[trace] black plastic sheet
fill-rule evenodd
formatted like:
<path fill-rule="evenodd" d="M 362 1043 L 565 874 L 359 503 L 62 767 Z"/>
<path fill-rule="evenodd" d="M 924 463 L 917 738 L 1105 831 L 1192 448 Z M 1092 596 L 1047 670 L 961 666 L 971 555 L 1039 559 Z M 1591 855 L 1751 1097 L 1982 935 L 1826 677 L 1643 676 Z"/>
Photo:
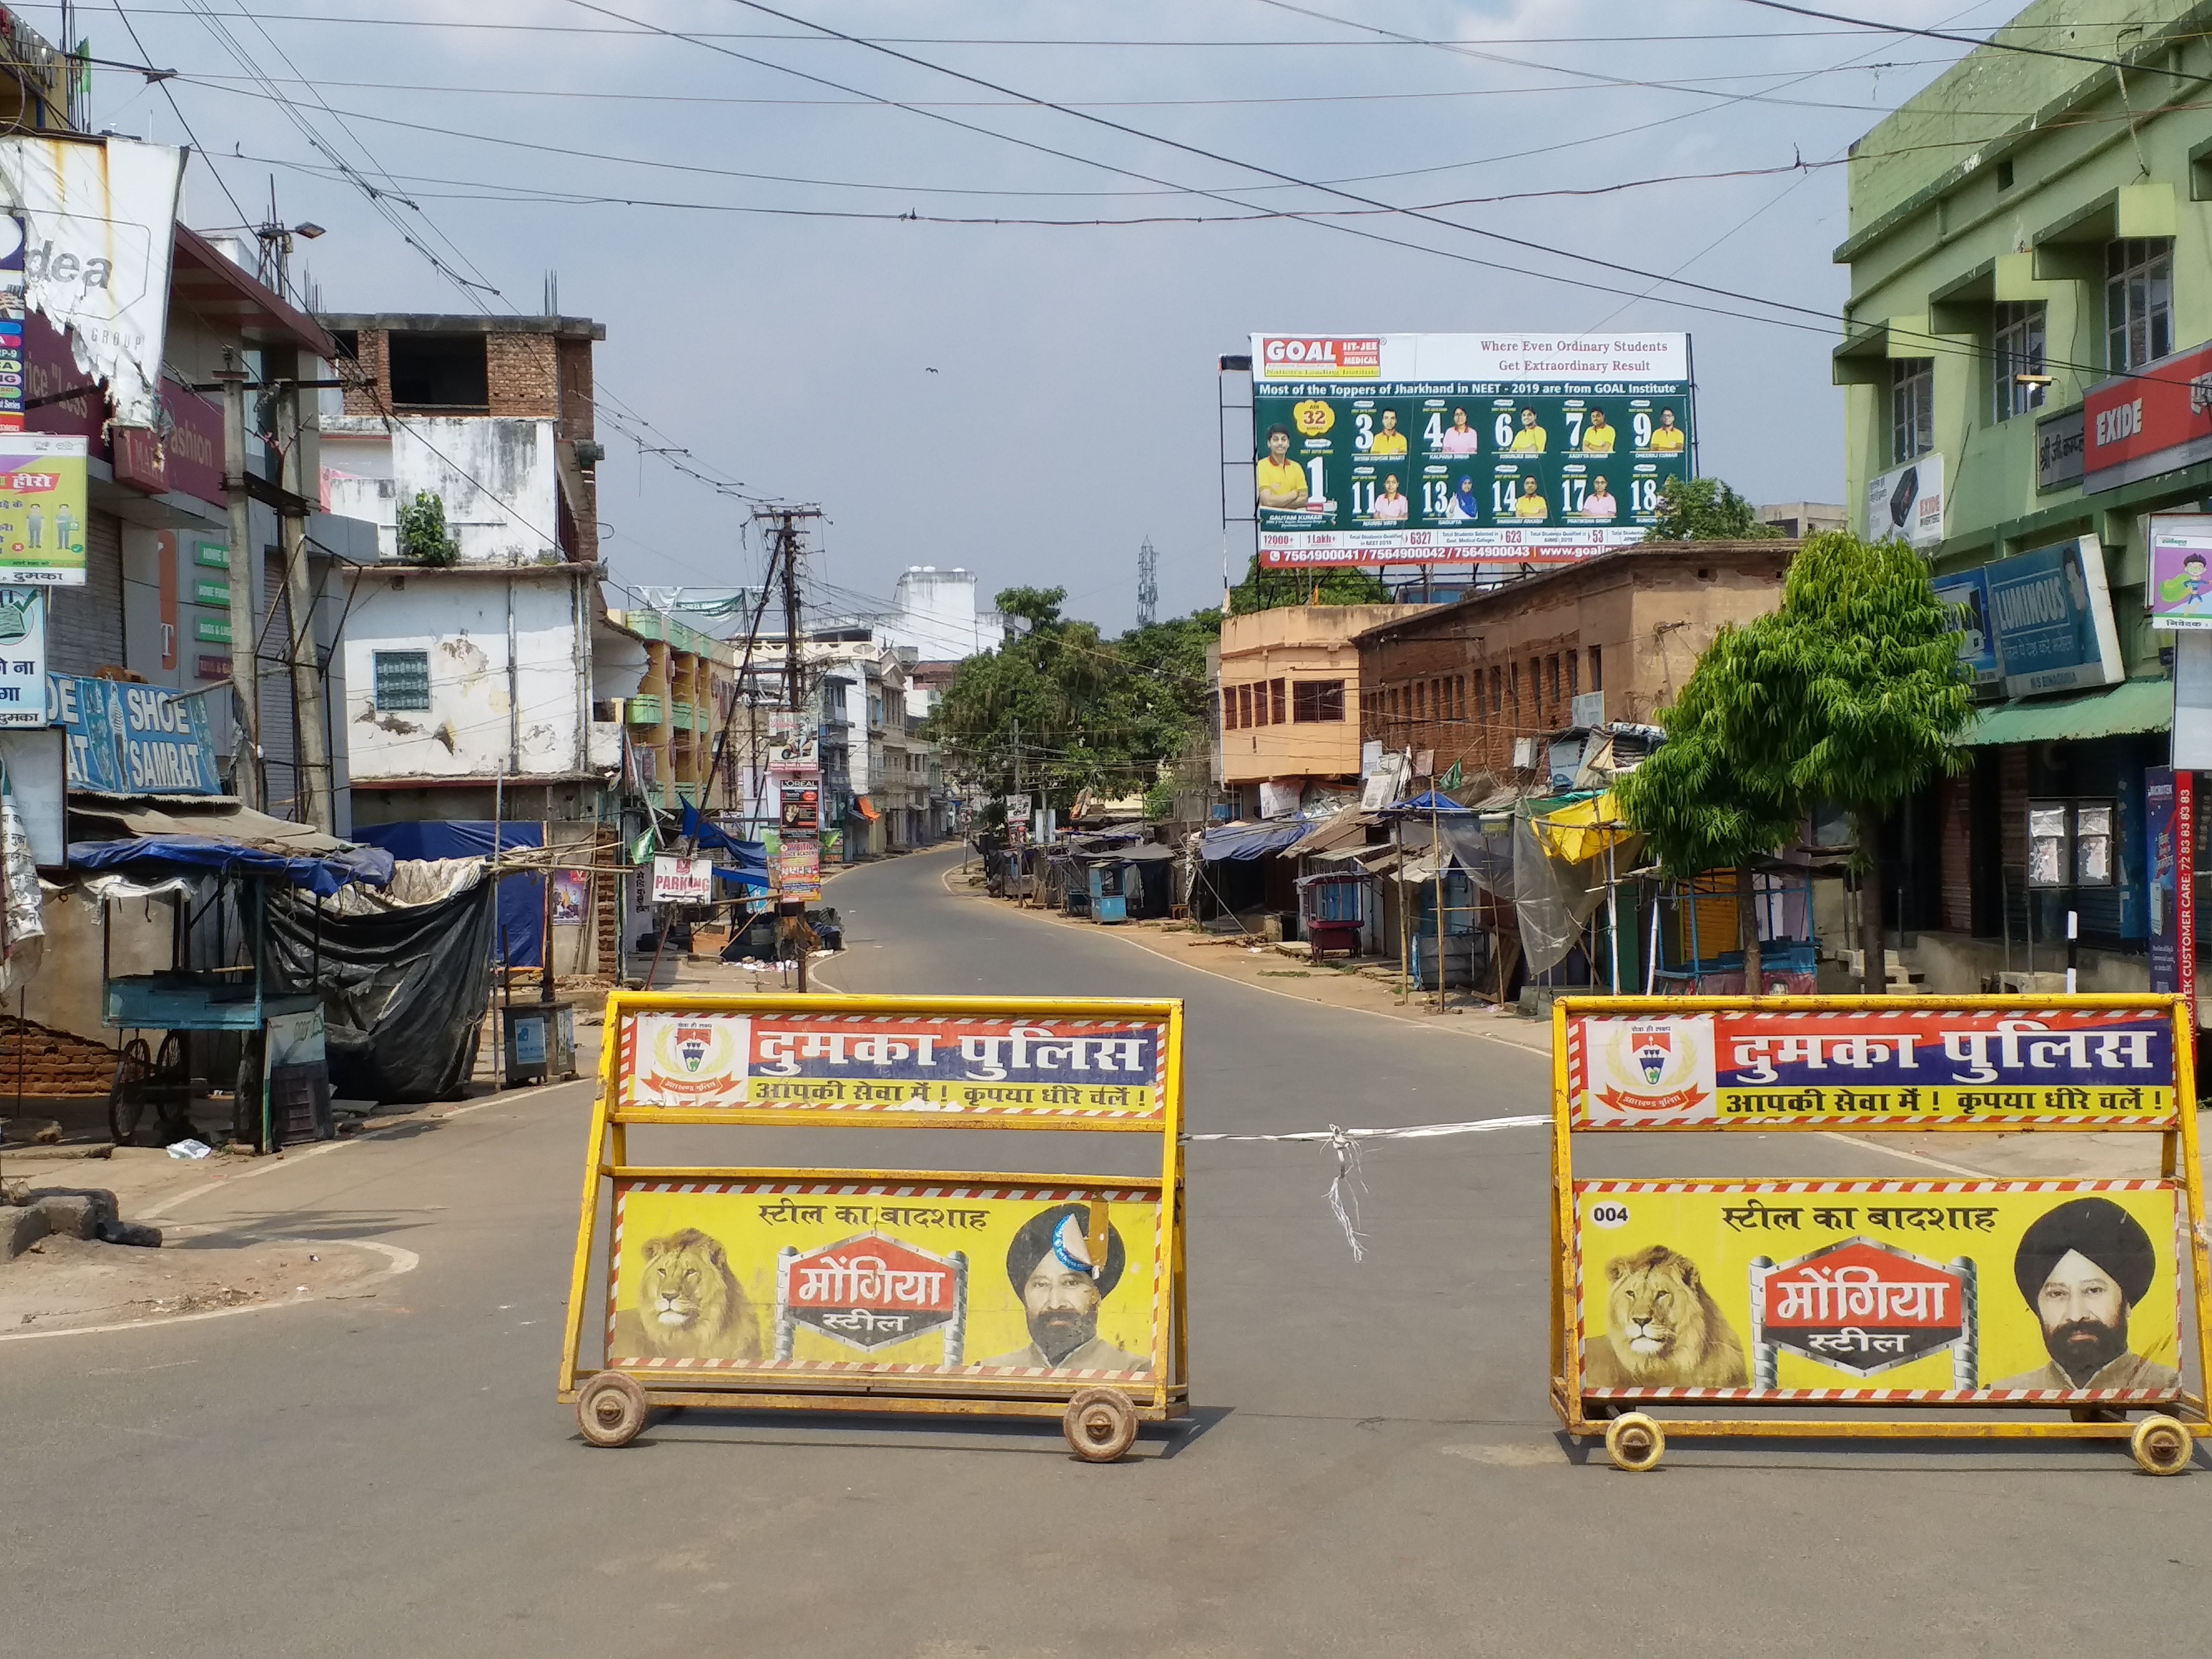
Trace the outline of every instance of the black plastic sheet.
<path fill-rule="evenodd" d="M 333 1092 L 342 1097 L 399 1104 L 458 1097 L 474 1067 L 479 1030 L 491 992 L 490 946 L 497 887 L 488 880 L 434 903 L 363 916 L 340 916 L 325 910 L 319 921 L 313 902 L 284 890 L 270 890 L 266 963 L 272 991 L 320 994 L 325 1011 L 329 1069 Z"/>

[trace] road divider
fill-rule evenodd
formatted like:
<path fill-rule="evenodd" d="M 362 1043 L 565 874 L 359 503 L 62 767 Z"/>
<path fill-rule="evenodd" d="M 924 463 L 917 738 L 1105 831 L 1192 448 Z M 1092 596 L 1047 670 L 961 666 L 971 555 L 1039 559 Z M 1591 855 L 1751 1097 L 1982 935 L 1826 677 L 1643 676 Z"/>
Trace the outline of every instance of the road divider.
<path fill-rule="evenodd" d="M 1553 1006 L 1551 1400 L 1571 1434 L 1603 1437 L 1618 1468 L 1655 1467 L 1671 1437 L 2124 1438 L 2147 1473 L 2181 1473 L 2211 1427 L 2203 1394 L 2185 1388 L 2182 1345 L 2190 1342 L 2199 1379 L 2212 1374 L 2212 1314 L 2195 1095 L 2194 1030 L 2183 998 L 2148 994 L 2057 997 L 1570 998 Z M 2124 1132 L 2160 1138 L 2159 1175 L 2130 1179 L 1576 1179 L 1571 1158 L 1578 1133 L 1835 1133 L 1856 1134 Z M 1822 1415 L 1651 1417 L 1637 1406 L 1821 1407 Z"/>
<path fill-rule="evenodd" d="M 635 1438 L 656 1406 L 1059 1417 L 1078 1456 L 1103 1462 L 1126 1453 L 1141 1424 L 1187 1414 L 1180 1001 L 1169 1000 L 795 995 L 696 995 L 617 992 L 607 1000 L 600 1080 L 587 1151 L 558 1392 L 591 1443 L 617 1446 Z M 678 1126 L 757 1132 L 770 1127 L 1136 1134 L 1157 1144 L 1158 1176 L 1036 1175 L 837 1165 L 791 1169 L 730 1161 L 678 1165 L 633 1158 L 629 1132 Z M 604 1332 L 585 1333 L 593 1241 L 605 1222 Z"/>

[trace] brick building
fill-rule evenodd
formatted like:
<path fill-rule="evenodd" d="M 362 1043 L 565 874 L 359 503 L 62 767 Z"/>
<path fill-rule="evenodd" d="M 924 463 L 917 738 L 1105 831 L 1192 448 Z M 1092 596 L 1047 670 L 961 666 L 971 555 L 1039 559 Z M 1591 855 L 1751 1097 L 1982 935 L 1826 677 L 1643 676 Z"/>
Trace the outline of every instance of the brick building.
<path fill-rule="evenodd" d="M 1678 694 L 1705 646 L 1723 623 L 1743 622 L 1778 608 L 1786 566 L 1800 542 L 1773 540 L 1669 544 L 1636 547 L 1543 573 L 1365 630 L 1356 637 L 1359 683 L 1366 689 L 1358 732 L 1391 750 L 1432 751 L 1437 775 L 1459 762 L 1467 774 L 1515 775 L 1515 742 L 1577 726 L 1648 722 Z"/>
<path fill-rule="evenodd" d="M 1363 711 L 1361 653 L 1353 641 L 1366 630 L 1419 613 L 1423 607 L 1388 605 L 1287 606 L 1224 618 L 1218 649 L 1217 684 L 1219 697 L 1216 776 L 1239 805 L 1239 817 L 1263 817 L 1259 786 L 1270 782 L 1285 793 L 1295 786 L 1358 787 Z"/>

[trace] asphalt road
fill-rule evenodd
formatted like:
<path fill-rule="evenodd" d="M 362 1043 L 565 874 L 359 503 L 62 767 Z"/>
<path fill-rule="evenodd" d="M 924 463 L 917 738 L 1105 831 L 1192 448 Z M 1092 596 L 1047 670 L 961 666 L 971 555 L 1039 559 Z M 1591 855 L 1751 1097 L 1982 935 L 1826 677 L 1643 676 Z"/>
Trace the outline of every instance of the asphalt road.
<path fill-rule="evenodd" d="M 373 1239 L 420 1256 L 356 1298 L 131 1331 L 0 1343 L 0 1650 L 53 1656 L 866 1656 L 1698 1655 L 2070 1655 L 2193 1650 L 2210 1472 L 2154 1481 L 2113 1447 L 1984 1449 L 1796 1443 L 1672 1450 L 1660 1471 L 1629 1476 L 1559 1437 L 1545 1401 L 1545 1134 L 1533 1128 L 1373 1147 L 1365 1163 L 1368 1259 L 1355 1266 L 1324 1204 L 1328 1156 L 1310 1146 L 1201 1145 L 1190 1158 L 1192 1422 L 1147 1434 L 1122 1465 L 1076 1463 L 1050 1424 L 976 1429 L 691 1412 L 658 1420 L 626 1450 L 588 1449 L 553 1394 L 588 1095 L 579 1084 L 256 1173 L 179 1213 L 241 1234 Z M 1316 1007 L 1190 969 L 1097 930 L 1069 931 L 943 891 L 934 855 L 854 872 L 835 887 L 852 947 L 827 975 L 842 989 L 1167 994 L 1188 1000 L 1190 1127 L 1243 1132 L 1468 1119 L 1543 1109 L 1548 1066 L 1516 1046 Z M 1911 1175 L 1886 1156 L 1830 1141 L 1671 1138 L 1618 1170 Z M 788 1135 L 768 1161 L 873 1153 L 880 1134 Z M 714 1132 L 670 1132 L 652 1154 L 699 1154 Z M 999 1135 L 947 1133 L 964 1162 Z"/>

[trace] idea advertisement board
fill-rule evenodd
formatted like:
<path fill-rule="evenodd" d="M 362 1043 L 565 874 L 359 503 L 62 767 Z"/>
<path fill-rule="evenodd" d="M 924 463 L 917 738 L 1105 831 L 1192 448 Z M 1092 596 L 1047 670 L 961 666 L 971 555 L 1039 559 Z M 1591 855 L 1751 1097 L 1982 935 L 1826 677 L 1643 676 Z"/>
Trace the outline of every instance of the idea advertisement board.
<path fill-rule="evenodd" d="M 1567 1105 L 1574 1128 L 1682 1126 L 1727 1129 L 1920 1129 L 1959 1121 L 2164 1127 L 2175 1121 L 2176 1037 L 2168 1006 L 2070 1006 L 2039 1010 L 1911 1004 L 1880 1008 L 1786 1011 L 1737 1007 L 1620 1016 L 1577 1012 L 1566 1024 Z"/>
<path fill-rule="evenodd" d="M 2179 1399 L 2179 1185 L 2168 1180 L 2020 1181 L 1585 1181 L 1574 1183 L 1574 1243 L 1583 1385 L 1591 1397 L 1790 1401 L 2157 1402 Z"/>
<path fill-rule="evenodd" d="M 615 1184 L 606 1314 L 607 1361 L 629 1370 L 956 1377 L 967 1380 L 1149 1378 L 1164 1363 L 1169 1277 L 1160 1254 L 1158 1188 L 975 1182 L 623 1180 Z"/>
<path fill-rule="evenodd" d="M 1668 478 L 1694 477 L 1689 338 L 1685 334 L 1253 336 L 1255 508 L 1261 562 L 1269 567 L 1483 562 L 1540 563 L 1586 557 L 1644 538 Z"/>

